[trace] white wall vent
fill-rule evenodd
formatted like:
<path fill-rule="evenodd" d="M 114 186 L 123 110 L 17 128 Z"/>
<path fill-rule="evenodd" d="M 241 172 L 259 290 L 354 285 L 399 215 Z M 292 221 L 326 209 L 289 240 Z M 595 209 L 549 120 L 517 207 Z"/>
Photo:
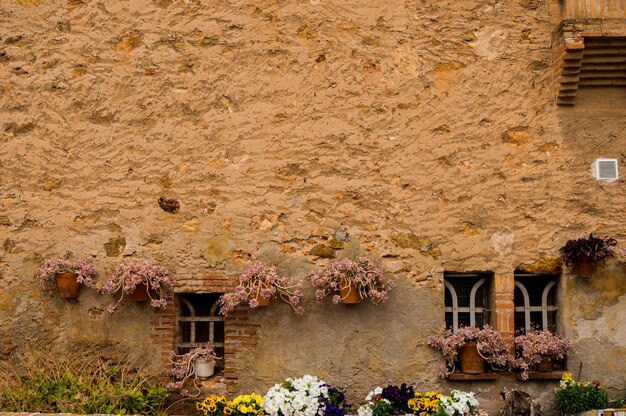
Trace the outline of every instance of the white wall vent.
<path fill-rule="evenodd" d="M 592 165 L 592 175 L 598 180 L 612 182 L 619 179 L 618 167 L 618 163 L 617 159 L 613 159 L 599 158 L 594 161 Z"/>

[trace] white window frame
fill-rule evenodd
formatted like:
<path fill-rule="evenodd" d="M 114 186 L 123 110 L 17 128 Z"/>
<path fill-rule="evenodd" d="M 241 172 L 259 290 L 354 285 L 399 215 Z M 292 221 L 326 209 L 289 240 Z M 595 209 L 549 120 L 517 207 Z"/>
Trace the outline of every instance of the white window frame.
<path fill-rule="evenodd" d="M 527 332 L 532 330 L 531 319 L 530 312 L 542 312 L 542 330 L 548 330 L 548 312 L 553 312 L 558 311 L 558 307 L 555 305 L 548 305 L 547 303 L 550 290 L 556 286 L 557 282 L 556 280 L 551 280 L 545 287 L 542 293 L 542 301 L 541 305 L 536 305 L 534 306 L 530 305 L 530 298 L 529 293 L 525 286 L 515 278 L 515 287 L 519 288 L 522 293 L 524 301 L 524 306 L 514 306 L 514 312 L 524 312 L 525 324 L 525 329 Z M 535 276 L 542 276 L 540 275 L 532 274 L 516 273 L 514 277 Z"/>
<path fill-rule="evenodd" d="M 476 313 L 483 313 L 489 309 L 482 307 L 476 307 L 475 303 L 477 290 L 487 282 L 488 277 L 483 277 L 475 283 L 470 292 L 469 307 L 458 307 L 458 298 L 456 290 L 450 282 L 445 278 L 452 277 L 478 277 L 484 274 L 456 273 L 444 273 L 444 287 L 450 292 L 452 300 L 452 307 L 445 307 L 445 312 L 451 312 L 453 319 L 453 332 L 457 332 L 459 328 L 458 322 L 459 320 L 459 313 L 469 313 L 470 319 L 470 326 L 475 326 L 476 320 Z"/>

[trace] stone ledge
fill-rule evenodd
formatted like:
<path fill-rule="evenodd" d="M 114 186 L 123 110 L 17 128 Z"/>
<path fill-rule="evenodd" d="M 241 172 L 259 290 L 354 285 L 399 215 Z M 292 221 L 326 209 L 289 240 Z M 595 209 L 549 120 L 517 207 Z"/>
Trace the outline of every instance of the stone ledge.
<path fill-rule="evenodd" d="M 448 379 L 452 381 L 487 381 L 496 380 L 499 376 L 495 373 L 491 373 L 471 374 L 457 373 L 453 373 L 448 375 Z"/>

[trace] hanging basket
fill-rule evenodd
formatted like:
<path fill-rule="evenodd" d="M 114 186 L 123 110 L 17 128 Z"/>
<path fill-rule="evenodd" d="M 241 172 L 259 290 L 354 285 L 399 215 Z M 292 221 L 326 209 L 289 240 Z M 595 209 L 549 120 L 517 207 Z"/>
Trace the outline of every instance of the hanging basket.
<path fill-rule="evenodd" d="M 131 298 L 132 300 L 137 302 L 141 302 L 145 301 L 149 299 L 148 288 L 146 284 L 144 283 L 139 283 L 131 294 Z"/>
<path fill-rule="evenodd" d="M 592 277 L 595 272 L 596 268 L 596 262 L 595 262 L 588 258 L 585 257 L 578 260 L 574 265 L 574 271 L 577 276 L 583 278 L 588 278 Z"/>
<path fill-rule="evenodd" d="M 361 298 L 359 293 L 355 284 L 352 280 L 345 280 L 340 283 L 340 294 L 342 303 L 347 304 L 356 304 L 360 302 Z"/>
<path fill-rule="evenodd" d="M 81 285 L 77 280 L 78 275 L 75 273 L 57 273 L 55 277 L 58 289 L 61 297 L 66 298 L 76 298 L 80 289 Z"/>
<path fill-rule="evenodd" d="M 462 373 L 471 374 L 479 374 L 484 372 L 485 361 L 479 353 L 477 347 L 477 343 L 472 341 L 471 342 L 467 342 L 460 348 L 459 353 L 459 358 L 460 368 Z"/>

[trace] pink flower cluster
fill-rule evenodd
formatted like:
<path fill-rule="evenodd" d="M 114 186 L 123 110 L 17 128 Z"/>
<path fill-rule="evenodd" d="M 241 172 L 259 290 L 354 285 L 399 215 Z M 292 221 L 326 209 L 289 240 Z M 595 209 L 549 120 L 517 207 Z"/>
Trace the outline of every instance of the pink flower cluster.
<path fill-rule="evenodd" d="M 58 257 L 45 260 L 43 265 L 37 271 L 37 277 L 41 284 L 44 291 L 49 293 L 53 291 L 55 287 L 55 277 L 57 273 L 73 273 L 77 274 L 77 281 L 86 286 L 91 287 L 95 286 L 94 280 L 98 273 L 94 264 L 81 259 L 73 261 Z"/>
<path fill-rule="evenodd" d="M 371 259 L 361 256 L 353 260 L 346 258 L 335 260 L 318 272 L 309 274 L 309 278 L 311 282 L 316 289 L 315 295 L 318 302 L 322 302 L 327 295 L 338 292 L 343 287 L 353 282 L 362 299 L 369 298 L 373 303 L 377 304 L 383 302 L 388 299 L 388 292 L 393 286 L 394 282 L 385 278 L 382 269 L 377 266 Z M 340 295 L 333 295 L 333 302 L 338 303 L 342 300 Z"/>
<path fill-rule="evenodd" d="M 164 308 L 167 304 L 167 299 L 172 296 L 173 283 L 169 275 L 167 267 L 145 263 L 141 263 L 121 264 L 116 266 L 115 271 L 112 275 L 108 276 L 104 284 L 99 287 L 100 291 L 112 294 L 119 292 L 120 296 L 116 304 L 107 307 L 107 311 L 113 311 L 125 294 L 130 294 L 141 284 L 145 284 L 148 289 L 148 293 L 151 301 L 151 306 L 155 308 Z"/>
<path fill-rule="evenodd" d="M 300 316 L 304 314 L 304 310 L 299 304 L 303 295 L 301 281 L 296 282 L 291 278 L 284 276 L 280 276 L 275 266 L 269 266 L 261 262 L 255 262 L 246 269 L 239 277 L 239 283 L 234 292 L 224 294 L 219 300 L 221 314 L 227 315 L 233 311 L 238 305 L 247 303 L 252 308 L 258 307 L 257 297 L 269 299 L 277 295 L 286 303 L 290 305 L 296 314 Z"/>
<path fill-rule="evenodd" d="M 512 368 L 521 371 L 520 376 L 522 380 L 528 379 L 528 371 L 541 362 L 543 357 L 548 358 L 553 361 L 563 361 L 572 347 L 572 342 L 565 338 L 547 331 L 534 330 L 524 334 L 515 337 L 514 342 L 516 353 L 516 358 L 512 360 L 511 364 Z"/>
<path fill-rule="evenodd" d="M 460 348 L 468 342 L 473 341 L 477 343 L 478 350 L 485 360 L 494 367 L 500 369 L 506 369 L 512 358 L 505 343 L 500 333 L 494 330 L 488 324 L 481 329 L 474 326 L 465 327 L 461 327 L 455 332 L 451 329 L 447 329 L 443 335 L 432 335 L 427 340 L 427 344 L 431 347 L 439 350 L 447 361 L 447 367 L 440 371 L 441 378 L 446 378 L 450 371 L 450 368 L 454 369 L 454 363 L 457 359 Z"/>

